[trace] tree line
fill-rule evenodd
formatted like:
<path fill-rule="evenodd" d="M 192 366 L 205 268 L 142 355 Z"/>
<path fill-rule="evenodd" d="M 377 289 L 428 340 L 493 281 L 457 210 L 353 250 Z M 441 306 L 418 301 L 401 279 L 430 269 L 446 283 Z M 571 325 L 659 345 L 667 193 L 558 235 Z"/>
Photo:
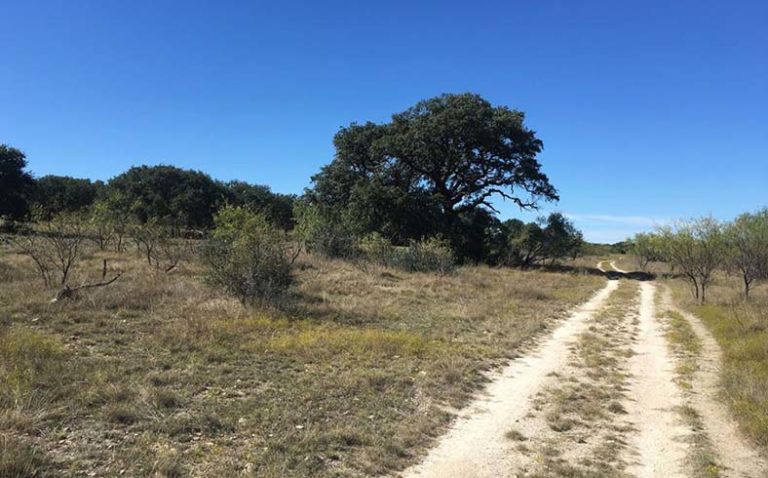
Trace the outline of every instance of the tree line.
<path fill-rule="evenodd" d="M 221 182 L 202 172 L 166 165 L 133 167 L 106 182 L 60 176 L 33 177 L 27 170 L 25 153 L 8 145 L 0 146 L 0 216 L 7 228 L 19 222 L 33 222 L 44 239 L 83 232 L 103 249 L 110 245 L 119 252 L 129 237 L 154 268 L 172 270 L 180 254 L 178 237 L 207 238 L 202 255 L 214 271 L 211 279 L 245 301 L 270 295 L 290 282 L 286 272 L 300 249 L 330 257 L 369 260 L 409 270 L 447 272 L 460 263 L 482 263 L 520 267 L 542 265 L 579 254 L 584 244 L 581 232 L 562 214 L 554 213 L 530 223 L 499 219 L 494 201 L 507 199 L 523 210 L 536 210 L 541 203 L 560 200 L 537 158 L 544 145 L 534 131 L 525 126 L 523 112 L 492 104 L 475 94 L 447 94 L 420 102 L 383 123 L 354 123 L 340 129 L 333 139 L 336 151 L 333 160 L 312 177 L 312 185 L 300 196 L 273 193 L 268 187 L 239 181 Z M 57 275 L 63 285 L 68 274 L 66 269 Z M 23 249 L 24 240 L 16 240 Z"/>
<path fill-rule="evenodd" d="M 678 222 L 672 225 L 660 227 L 654 232 L 638 234 L 630 241 L 630 249 L 640 267 L 645 269 L 650 262 L 657 261 L 667 262 L 675 272 L 684 277 L 690 285 L 692 294 L 702 304 L 706 299 L 707 288 L 712 283 L 715 273 L 719 271 L 738 276 L 742 282 L 744 298 L 748 299 L 752 288 L 757 283 L 768 279 L 768 208 L 752 213 L 745 213 L 730 221 L 721 221 L 708 217 Z"/>
<path fill-rule="evenodd" d="M 215 180 L 203 172 L 183 169 L 167 165 L 133 167 L 106 182 L 65 176 L 47 175 L 36 179 L 26 169 L 28 160 L 22 151 L 6 145 L 0 145 L 0 217 L 7 221 L 47 221 L 60 214 L 86 213 L 95 216 L 112 216 L 115 220 L 143 224 L 153 222 L 167 225 L 179 230 L 206 230 L 212 227 L 214 214 L 226 204 L 241 206 L 263 215 L 277 227 L 287 231 L 293 227 L 292 213 L 295 196 L 272 192 L 268 186 L 251 184 L 241 181 L 224 182 Z"/>

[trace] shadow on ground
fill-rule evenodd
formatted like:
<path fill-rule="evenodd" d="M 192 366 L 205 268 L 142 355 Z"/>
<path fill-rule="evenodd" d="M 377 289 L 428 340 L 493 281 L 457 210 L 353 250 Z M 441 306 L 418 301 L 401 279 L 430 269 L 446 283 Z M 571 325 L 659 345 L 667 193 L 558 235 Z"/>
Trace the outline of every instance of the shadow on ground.
<path fill-rule="evenodd" d="M 590 274 L 588 275 L 604 276 L 612 280 L 625 279 L 641 281 L 656 280 L 656 275 L 652 273 L 639 271 L 635 271 L 624 273 L 616 271 L 602 271 L 595 267 L 560 265 L 550 265 L 531 267 L 531 269 L 535 269 L 543 271 L 567 273 Z"/>

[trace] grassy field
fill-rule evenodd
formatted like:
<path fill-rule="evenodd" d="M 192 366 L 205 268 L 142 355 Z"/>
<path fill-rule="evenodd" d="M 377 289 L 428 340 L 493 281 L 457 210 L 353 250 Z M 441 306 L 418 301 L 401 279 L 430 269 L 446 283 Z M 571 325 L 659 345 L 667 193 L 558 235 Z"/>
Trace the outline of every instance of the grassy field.
<path fill-rule="evenodd" d="M 601 286 L 605 279 L 591 275 L 467 267 L 450 276 L 420 274 L 309 257 L 300 258 L 291 300 L 280 310 L 250 310 L 202 284 L 200 265 L 186 262 L 169 274 L 151 271 L 137 255 L 89 252 L 73 282 L 100 276 L 101 261 L 108 258 L 110 268 L 126 271 L 115 284 L 81 294 L 78 300 L 50 303 L 56 291 L 42 288 L 28 259 L 3 251 L 0 260 L 0 476 L 229 476 L 241 474 L 265 477 L 304 476 L 369 476 L 399 469 L 412 462 L 450 420 L 452 409 L 463 406 L 485 380 L 483 372 L 516 355 L 521 347 Z"/>
<path fill-rule="evenodd" d="M 681 282 L 674 283 L 677 298 L 688 309 L 702 319 L 723 349 L 724 357 L 724 366 L 722 374 L 723 398 L 733 412 L 743 431 L 764 450 L 768 451 L 768 289 L 765 285 L 753 289 L 749 303 L 744 301 L 741 295 L 740 280 L 719 275 L 716 282 L 708 291 L 708 304 L 696 305 L 691 297 L 687 286 Z"/>

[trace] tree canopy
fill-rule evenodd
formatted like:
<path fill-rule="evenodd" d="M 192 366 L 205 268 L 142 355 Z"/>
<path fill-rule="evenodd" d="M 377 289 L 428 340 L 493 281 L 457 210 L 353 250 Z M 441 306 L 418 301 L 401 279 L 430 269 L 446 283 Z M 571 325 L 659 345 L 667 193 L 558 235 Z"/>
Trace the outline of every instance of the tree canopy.
<path fill-rule="evenodd" d="M 34 179 L 26 169 L 27 165 L 26 156 L 22 151 L 4 144 L 0 144 L 0 217 L 4 216 L 14 220 L 22 219 L 28 213 L 28 197 L 31 193 L 34 186 Z"/>
<path fill-rule="evenodd" d="M 104 184 L 100 181 L 92 182 L 91 180 L 64 176 L 47 175 L 36 180 L 34 190 L 33 201 L 36 206 L 43 211 L 47 218 L 62 212 L 76 212 L 86 209 L 92 205 Z"/>
<path fill-rule="evenodd" d="M 441 233 L 449 237 L 456 248 L 463 249 L 461 237 L 479 232 L 467 227 L 473 224 L 481 232 L 491 226 L 487 217 L 496 212 L 492 199 L 498 197 L 511 201 L 523 209 L 536 208 L 540 201 L 559 200 L 557 192 L 541 169 L 537 156 L 544 144 L 525 126 L 523 113 L 503 106 L 494 106 L 476 94 L 449 94 L 422 101 L 403 112 L 394 115 L 389 123 L 354 124 L 340 130 L 334 138 L 336 153 L 333 161 L 313 177 L 313 186 L 307 196 L 328 215 L 351 223 L 351 229 L 360 233 L 378 232 L 399 242 Z M 458 251 L 465 257 L 477 256 L 477 252 Z"/>
<path fill-rule="evenodd" d="M 293 205 L 296 197 L 292 195 L 273 193 L 268 186 L 250 184 L 243 181 L 232 181 L 225 184 L 227 202 L 234 206 L 242 207 L 254 213 L 262 215 L 272 224 L 284 230 L 290 230 L 293 226 Z"/>
<path fill-rule="evenodd" d="M 109 192 L 114 198 L 114 206 L 130 211 L 141 223 L 154 219 L 180 227 L 195 228 L 207 228 L 213 226 L 213 217 L 218 208 L 224 201 L 226 192 L 223 186 L 201 171 L 186 170 L 167 165 L 153 166 L 144 165 L 132 168 L 110 180 L 108 184 Z"/>

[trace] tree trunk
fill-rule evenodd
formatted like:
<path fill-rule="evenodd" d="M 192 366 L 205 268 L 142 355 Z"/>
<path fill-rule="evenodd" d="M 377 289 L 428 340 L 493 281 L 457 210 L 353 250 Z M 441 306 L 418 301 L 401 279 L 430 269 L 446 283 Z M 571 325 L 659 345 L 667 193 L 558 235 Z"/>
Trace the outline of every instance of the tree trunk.
<path fill-rule="evenodd" d="M 694 278 L 693 277 L 689 279 L 693 285 L 693 294 L 696 301 L 699 302 L 700 298 L 699 287 L 698 281 Z"/>
<path fill-rule="evenodd" d="M 744 292 L 745 300 L 749 300 L 749 295 L 751 283 L 751 281 L 747 274 L 743 274 L 744 288 Z"/>

